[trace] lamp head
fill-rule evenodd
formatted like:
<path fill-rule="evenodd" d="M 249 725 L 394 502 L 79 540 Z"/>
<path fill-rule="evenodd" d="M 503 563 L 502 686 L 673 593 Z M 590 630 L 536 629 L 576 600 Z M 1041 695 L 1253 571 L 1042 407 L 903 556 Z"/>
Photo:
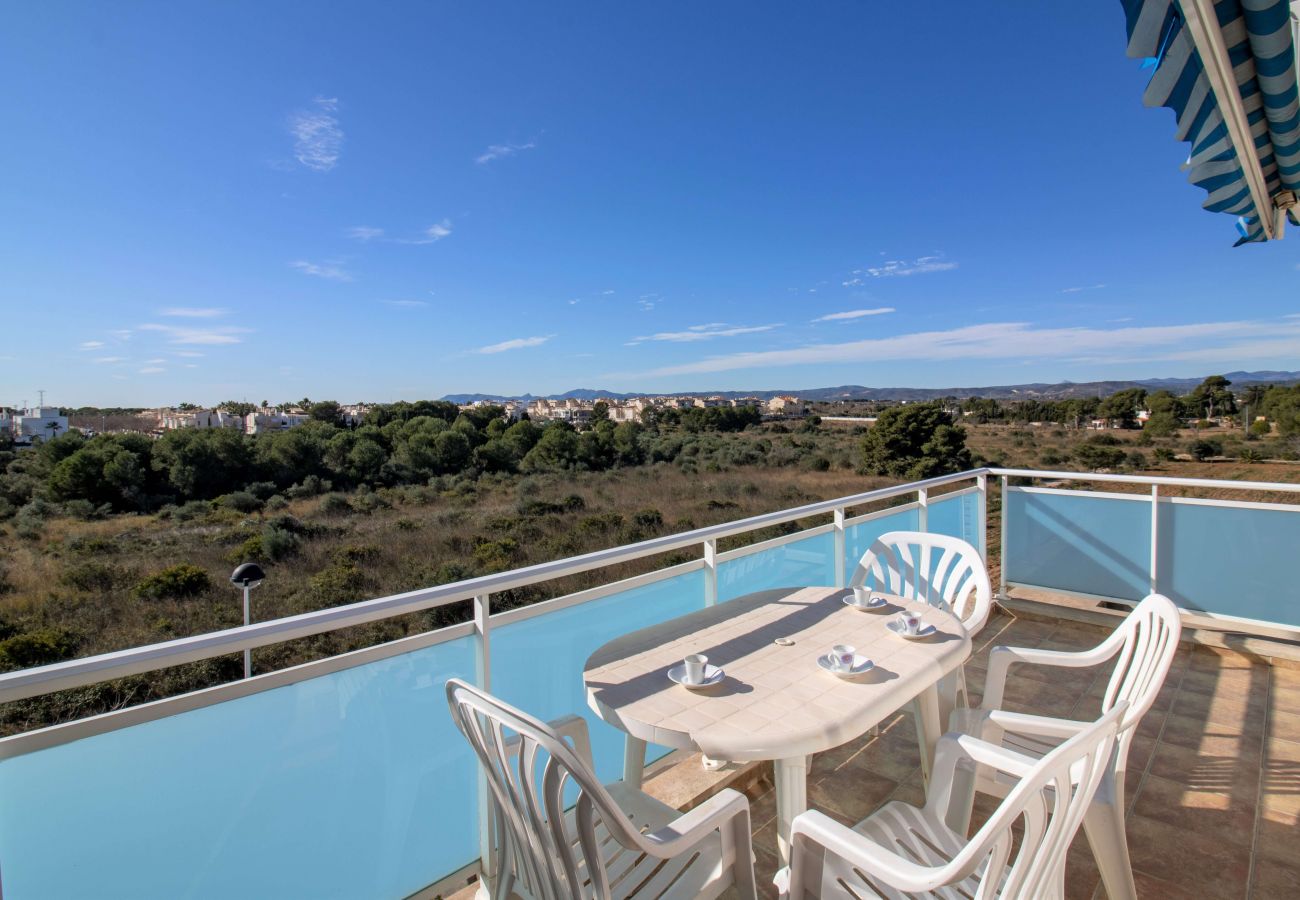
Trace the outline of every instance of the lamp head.
<path fill-rule="evenodd" d="M 246 563 L 237 567 L 230 577 L 230 582 L 237 587 L 249 589 L 257 587 L 265 578 L 265 574 L 262 568 L 256 563 Z"/>

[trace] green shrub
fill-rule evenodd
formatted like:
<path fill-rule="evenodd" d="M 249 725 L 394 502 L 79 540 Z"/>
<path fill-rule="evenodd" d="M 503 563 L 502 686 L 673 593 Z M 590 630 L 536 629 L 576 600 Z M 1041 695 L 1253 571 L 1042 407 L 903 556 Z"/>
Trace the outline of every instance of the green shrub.
<path fill-rule="evenodd" d="M 1238 454 L 1238 458 L 1241 462 L 1250 463 L 1256 463 L 1264 461 L 1265 455 L 1260 449 L 1253 447 L 1243 447 Z"/>
<path fill-rule="evenodd" d="M 1249 430 L 1250 434 L 1256 437 L 1265 437 L 1269 435 L 1271 431 L 1271 425 L 1267 420 L 1259 419 L 1251 423 Z"/>
<path fill-rule="evenodd" d="M 364 563 L 370 563 L 379 559 L 381 555 L 381 548 L 371 545 L 349 545 L 334 550 L 331 554 L 331 559 L 336 566 L 354 566 Z"/>
<path fill-rule="evenodd" d="M 1153 450 L 1153 457 L 1158 462 L 1171 462 L 1175 457 L 1174 451 L 1166 447 L 1160 447 Z"/>
<path fill-rule="evenodd" d="M 1203 461 L 1212 457 L 1221 456 L 1223 452 L 1222 443 L 1216 440 L 1204 439 L 1199 439 L 1190 443 L 1188 447 L 1188 451 L 1195 460 Z"/>
<path fill-rule="evenodd" d="M 129 573 L 121 567 L 93 561 L 88 561 L 71 564 L 64 568 L 59 577 L 60 583 L 78 590 L 90 592 L 103 592 L 110 591 L 127 581 Z"/>
<path fill-rule="evenodd" d="M 1127 466 L 1134 469 L 1146 468 L 1147 460 L 1143 453 L 1137 451 L 1133 451 L 1128 454 L 1126 461 Z"/>
<path fill-rule="evenodd" d="M 478 565 L 489 572 L 506 570 L 511 568 L 520 554 L 520 550 L 518 542 L 512 538 L 504 538 L 493 540 L 477 537 L 473 551 L 473 558 Z"/>
<path fill-rule="evenodd" d="M 632 517 L 632 520 L 636 526 L 649 530 L 657 530 L 663 527 L 663 518 L 662 514 L 659 510 L 652 508 L 645 508 L 635 512 Z"/>
<path fill-rule="evenodd" d="M 830 463 L 829 459 L 822 455 L 819 454 L 806 457 L 800 462 L 800 467 L 806 470 L 811 471 L 824 472 L 830 470 Z"/>
<path fill-rule="evenodd" d="M 53 627 L 42 627 L 30 631 L 15 634 L 0 641 L 0 667 L 7 669 L 18 669 L 51 664 L 70 658 L 75 652 L 77 642 L 72 633 L 64 629 Z"/>
<path fill-rule="evenodd" d="M 341 494 L 331 493 L 323 497 L 318 510 L 325 515 L 345 515 L 354 512 L 352 505 L 345 496 Z"/>
<path fill-rule="evenodd" d="M 298 552 L 301 546 L 301 540 L 295 533 L 272 525 L 267 525 L 260 534 L 261 549 L 265 558 L 273 562 L 281 561 L 294 555 Z"/>
<path fill-rule="evenodd" d="M 192 500 L 178 507 L 173 511 L 172 516 L 179 521 L 188 521 L 199 518 L 206 517 L 212 510 L 212 506 L 209 502 L 200 500 Z"/>
<path fill-rule="evenodd" d="M 190 564 L 179 564 L 167 568 L 146 577 L 136 584 L 134 592 L 140 599 L 180 599 L 198 596 L 211 588 L 211 579 L 205 570 Z"/>
<path fill-rule="evenodd" d="M 265 509 L 268 511 L 277 511 L 287 508 L 288 502 L 285 497 L 277 494 L 268 498 L 265 503 Z"/>
<path fill-rule="evenodd" d="M 1074 458 L 1085 467 L 1093 470 L 1107 468 L 1113 468 L 1123 465 L 1126 459 L 1126 454 L 1122 448 L 1115 446 L 1109 446 L 1104 443 L 1097 443 L 1089 442 L 1078 446 L 1074 452 Z"/>
<path fill-rule="evenodd" d="M 263 501 L 253 494 L 246 491 L 236 491 L 220 497 L 217 502 L 223 507 L 235 510 L 242 513 L 248 513 L 255 512 L 261 509 L 263 505 Z"/>

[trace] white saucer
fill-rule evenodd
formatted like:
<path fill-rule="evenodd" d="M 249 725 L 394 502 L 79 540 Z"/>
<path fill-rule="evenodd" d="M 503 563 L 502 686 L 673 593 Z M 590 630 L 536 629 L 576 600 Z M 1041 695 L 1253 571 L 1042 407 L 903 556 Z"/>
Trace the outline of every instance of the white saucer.
<path fill-rule="evenodd" d="M 832 664 L 829 654 L 818 656 L 817 661 L 819 668 L 843 678 L 852 677 L 866 672 L 873 668 L 874 664 L 872 660 L 860 654 L 855 654 L 853 664 L 849 669 L 838 668 Z"/>
<path fill-rule="evenodd" d="M 896 621 L 890 621 L 886 626 L 890 631 L 903 638 L 910 640 L 916 640 L 928 637 L 936 633 L 935 625 L 930 624 L 925 624 L 915 632 L 907 632 L 900 623 Z"/>
<path fill-rule="evenodd" d="M 703 681 L 698 683 L 688 682 L 685 677 L 685 663 L 679 663 L 668 670 L 667 675 L 670 680 L 688 689 L 697 689 L 712 686 L 722 681 L 725 676 L 725 672 L 722 668 L 709 664 L 705 665 L 705 677 Z"/>
<path fill-rule="evenodd" d="M 848 606 L 856 610 L 867 612 L 878 612 L 890 608 L 890 603 L 885 597 L 877 595 L 872 595 L 866 603 L 859 603 L 854 594 L 849 594 L 843 598 L 843 602 Z"/>

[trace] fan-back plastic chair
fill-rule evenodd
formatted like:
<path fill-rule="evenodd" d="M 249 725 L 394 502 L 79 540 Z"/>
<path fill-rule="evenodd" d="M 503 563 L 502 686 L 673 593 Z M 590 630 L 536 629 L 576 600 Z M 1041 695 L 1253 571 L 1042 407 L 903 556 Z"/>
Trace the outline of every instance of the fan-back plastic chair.
<path fill-rule="evenodd" d="M 820 898 L 909 897 L 917 894 L 953 898 L 1037 900 L 1064 897 L 1066 854 L 1110 759 L 1125 706 L 1123 702 L 1044 757 L 1035 759 L 966 735 L 946 734 L 937 747 L 934 784 L 923 808 L 894 800 L 851 829 L 819 812 L 809 811 L 795 818 L 792 828 L 792 861 L 790 869 L 777 875 L 777 885 L 789 900 Z M 1017 785 L 983 826 L 970 840 L 947 825 L 954 803 L 970 802 L 953 795 L 949 788 L 959 767 L 981 765 L 1014 776 Z"/>
<path fill-rule="evenodd" d="M 1125 825 L 1125 778 L 1128 754 L 1138 724 L 1152 706 L 1163 685 L 1175 655 L 1181 631 L 1181 619 L 1176 605 L 1164 595 L 1152 594 L 1140 602 L 1108 638 L 1091 650 L 1071 652 L 997 646 L 990 652 L 985 693 L 980 708 L 955 711 L 949 729 L 982 738 L 1028 756 L 1042 756 L 1063 740 L 1091 726 L 1087 722 L 1002 711 L 1008 673 L 1012 664 L 1070 667 L 1090 667 L 1117 659 L 1101 704 L 1105 714 L 1126 703 L 1114 752 L 1084 821 L 1084 828 L 1110 900 L 1133 900 L 1136 892 L 1127 845 Z M 969 794 L 972 789 L 997 796 L 1006 796 L 1015 782 L 983 767 L 959 775 L 957 791 Z M 960 830 L 965 830 L 965 822 L 952 822 Z"/>
<path fill-rule="evenodd" d="M 534 900 L 623 900 L 627 898 L 712 898 L 734 885 L 741 898 L 755 898 L 749 807 L 744 795 L 727 789 L 685 815 L 622 782 L 602 787 L 595 774 L 585 720 L 573 715 L 549 725 L 459 680 L 450 679 L 446 689 L 453 720 L 472 746 L 486 775 L 493 815 L 488 881 L 492 898 L 520 897 Z"/>
<path fill-rule="evenodd" d="M 857 565 L 849 581 L 849 587 L 862 586 L 926 603 L 951 612 L 959 618 L 972 638 L 985 626 L 992 607 L 992 587 L 981 555 L 971 544 L 951 536 L 921 532 L 895 531 L 883 534 L 870 546 Z M 953 709 L 970 704 L 963 667 L 939 681 L 940 721 L 945 721 Z M 920 720 L 914 707 L 913 713 L 920 734 Z"/>

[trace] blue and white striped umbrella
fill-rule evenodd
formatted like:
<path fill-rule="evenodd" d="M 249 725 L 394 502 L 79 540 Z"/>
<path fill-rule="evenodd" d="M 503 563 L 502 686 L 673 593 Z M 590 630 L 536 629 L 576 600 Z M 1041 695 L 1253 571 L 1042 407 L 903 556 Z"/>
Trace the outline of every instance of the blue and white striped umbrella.
<path fill-rule="evenodd" d="M 1146 105 L 1172 108 L 1177 118 L 1177 138 L 1191 144 L 1187 165 L 1190 181 L 1208 192 L 1204 208 L 1238 216 L 1239 244 L 1266 240 L 1272 236 L 1277 207 L 1285 208 L 1292 223 L 1297 225 L 1295 206 L 1287 207 L 1300 189 L 1300 88 L 1297 81 L 1296 35 L 1289 0 L 1122 0 L 1128 33 L 1128 56 L 1145 58 L 1155 70 L 1143 98 Z M 1244 143 L 1251 158 L 1243 159 L 1237 149 Z M 1222 96 L 1235 87 L 1238 97 Z"/>

